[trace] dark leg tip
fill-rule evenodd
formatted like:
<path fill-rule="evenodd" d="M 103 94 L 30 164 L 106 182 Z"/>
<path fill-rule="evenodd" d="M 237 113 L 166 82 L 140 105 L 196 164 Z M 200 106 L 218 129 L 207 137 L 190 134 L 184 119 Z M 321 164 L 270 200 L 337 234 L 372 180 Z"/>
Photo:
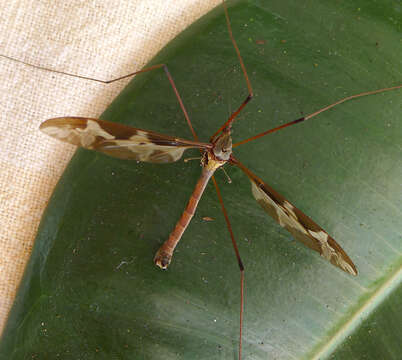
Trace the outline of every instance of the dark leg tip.
<path fill-rule="evenodd" d="M 159 267 L 164 270 L 166 270 L 171 261 L 172 255 L 161 249 L 159 249 L 156 254 L 154 258 L 154 263 Z"/>

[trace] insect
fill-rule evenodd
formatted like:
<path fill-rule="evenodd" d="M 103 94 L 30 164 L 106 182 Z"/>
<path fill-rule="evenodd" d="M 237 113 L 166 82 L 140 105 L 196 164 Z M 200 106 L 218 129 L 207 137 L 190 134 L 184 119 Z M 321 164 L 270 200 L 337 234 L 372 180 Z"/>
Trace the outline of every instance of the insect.
<path fill-rule="evenodd" d="M 262 133 L 236 144 L 232 145 L 231 140 L 231 134 L 232 126 L 241 110 L 250 102 L 253 93 L 250 82 L 239 52 L 238 56 L 243 69 L 245 78 L 248 86 L 249 94 L 240 107 L 212 137 L 208 143 L 200 143 L 193 129 L 194 140 L 185 140 L 139 129 L 95 119 L 81 118 L 66 118 L 52 119 L 42 124 L 41 129 L 46 133 L 59 139 L 90 149 L 99 151 L 115 157 L 158 163 L 178 161 L 186 149 L 194 148 L 202 150 L 202 157 L 203 173 L 198 183 L 186 209 L 171 235 L 155 256 L 155 263 L 162 268 L 167 268 L 171 259 L 175 247 L 194 213 L 195 209 L 209 178 L 213 179 L 235 249 L 241 272 L 241 282 L 243 291 L 244 277 L 244 270 L 226 211 L 225 211 L 219 190 L 213 178 L 213 173 L 228 163 L 238 167 L 247 175 L 251 183 L 253 195 L 263 208 L 270 215 L 280 224 L 290 231 L 294 237 L 322 255 L 326 259 L 343 270 L 356 276 L 357 271 L 352 261 L 335 241 L 321 228 L 288 201 L 277 193 L 241 163 L 232 153 L 233 148 L 283 128 L 309 119 L 315 116 L 340 102 L 334 104 L 319 111 L 274 129 Z M 187 113 L 166 66 L 158 66 L 164 69 L 181 104 L 184 113 Z M 238 50 L 233 37 L 231 36 L 235 49 Z M 241 298 L 241 309 L 243 309 L 243 292 Z M 241 336 L 240 341 L 239 357 L 241 357 Z M 370 94 L 369 93 L 353 96 L 357 97 Z M 191 129 L 192 123 L 188 120 Z"/>

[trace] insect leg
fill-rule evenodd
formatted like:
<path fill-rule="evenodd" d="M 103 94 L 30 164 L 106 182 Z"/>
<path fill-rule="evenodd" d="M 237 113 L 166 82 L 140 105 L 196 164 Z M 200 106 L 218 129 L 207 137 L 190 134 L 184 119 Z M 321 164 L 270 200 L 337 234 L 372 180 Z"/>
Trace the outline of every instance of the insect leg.
<path fill-rule="evenodd" d="M 196 141 L 198 141 L 198 137 L 193 127 L 190 119 L 181 97 L 178 91 L 172 76 L 171 75 L 166 64 L 158 64 L 147 68 L 134 72 L 118 78 L 111 80 L 105 82 L 106 84 L 121 80 L 126 78 L 137 74 L 142 73 L 156 69 L 158 69 L 162 67 L 170 83 L 179 103 L 181 110 L 182 110 L 185 117 L 187 123 L 190 129 L 195 140 Z"/>
<path fill-rule="evenodd" d="M 232 125 L 233 122 L 236 117 L 253 97 L 253 90 L 248 76 L 247 71 L 245 66 L 236 41 L 233 36 L 232 29 L 228 12 L 226 5 L 225 0 L 222 0 L 223 4 L 225 15 L 228 31 L 231 40 L 237 55 L 241 68 L 247 84 L 248 94 L 246 98 L 240 106 L 236 111 L 232 113 L 228 120 L 214 133 L 210 140 L 212 142 L 219 133 L 225 128 Z"/>
<path fill-rule="evenodd" d="M 236 147 L 264 136 L 287 127 L 309 119 L 314 117 L 340 104 L 353 99 L 357 98 L 376 94 L 389 91 L 396 90 L 402 88 L 402 84 L 393 87 L 374 90 L 353 95 L 343 98 L 312 113 L 308 115 L 268 130 L 252 137 L 241 141 L 232 145 L 232 147 Z"/>
<path fill-rule="evenodd" d="M 98 79 L 80 75 L 70 73 L 57 70 L 50 69 L 40 66 L 35 65 L 0 54 L 0 56 L 9 60 L 17 62 L 34 68 L 59 74 L 63 75 L 96 82 L 104 84 L 110 84 L 133 76 L 138 74 L 143 73 L 157 69 L 163 67 L 164 72 L 165 72 L 176 96 L 187 123 L 190 129 L 195 140 L 198 141 L 198 138 L 194 130 L 188 114 L 186 110 L 183 102 L 171 75 L 166 64 L 156 64 L 138 71 L 132 72 L 123 76 L 118 77 L 113 79 L 107 80 Z"/>
<path fill-rule="evenodd" d="M 243 322 L 244 300 L 244 271 L 245 271 L 243 263 L 241 259 L 237 244 L 236 242 L 228 215 L 224 205 L 220 190 L 218 185 L 214 176 L 212 176 L 212 180 L 214 184 L 217 194 L 221 207 L 230 235 L 237 260 L 240 271 L 240 308 L 239 343 L 239 360 L 241 360 L 242 352 L 242 336 Z"/>

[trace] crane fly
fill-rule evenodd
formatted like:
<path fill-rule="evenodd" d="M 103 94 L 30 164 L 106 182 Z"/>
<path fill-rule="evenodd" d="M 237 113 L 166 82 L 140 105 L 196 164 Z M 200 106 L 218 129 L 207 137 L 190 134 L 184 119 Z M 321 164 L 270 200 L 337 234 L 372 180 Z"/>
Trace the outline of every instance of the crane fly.
<path fill-rule="evenodd" d="M 214 173 L 228 164 L 238 167 L 250 179 L 252 195 L 261 207 L 280 225 L 290 232 L 294 238 L 318 253 L 333 265 L 351 275 L 356 276 L 358 272 L 352 260 L 337 242 L 315 222 L 251 171 L 235 157 L 233 149 L 239 146 L 269 134 L 310 119 L 331 108 L 351 99 L 401 88 L 402 85 L 361 93 L 344 98 L 315 112 L 266 131 L 236 143 L 232 144 L 231 131 L 236 119 L 241 112 L 253 98 L 253 90 L 240 51 L 234 38 L 226 5 L 223 0 L 224 9 L 228 32 L 242 70 L 247 87 L 248 94 L 241 104 L 211 137 L 207 143 L 199 140 L 178 90 L 166 64 L 155 65 L 110 81 L 104 81 L 78 76 L 82 78 L 108 83 L 141 73 L 158 69 L 163 69 L 176 96 L 187 123 L 193 136 L 193 141 L 103 120 L 81 117 L 65 117 L 49 119 L 41 124 L 40 129 L 46 134 L 74 145 L 106 154 L 113 157 L 153 163 L 170 163 L 180 160 L 187 149 L 198 149 L 201 153 L 202 172 L 186 207 L 173 230 L 154 256 L 154 263 L 162 269 L 167 269 L 172 259 L 174 251 L 187 227 L 193 217 L 200 199 L 209 181 L 213 182 L 226 223 L 240 270 L 240 329 L 238 358 L 242 358 L 242 340 L 244 297 L 244 268 L 232 228 Z M 71 74 L 60 72 L 67 75 Z"/>

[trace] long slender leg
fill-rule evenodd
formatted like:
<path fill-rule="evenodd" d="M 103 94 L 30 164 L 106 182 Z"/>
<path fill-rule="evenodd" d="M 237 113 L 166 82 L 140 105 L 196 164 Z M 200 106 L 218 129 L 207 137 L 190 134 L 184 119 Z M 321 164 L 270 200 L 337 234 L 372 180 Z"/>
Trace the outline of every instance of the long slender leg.
<path fill-rule="evenodd" d="M 103 80 L 74 74 L 57 70 L 50 69 L 40 66 L 35 65 L 0 54 L 0 56 L 9 60 L 20 63 L 41 70 L 48 71 L 59 74 L 63 75 L 96 82 L 105 84 L 109 84 L 118 81 L 131 77 L 138 74 L 154 70 L 162 67 L 170 83 L 177 98 L 182 111 L 185 117 L 187 123 L 190 129 L 195 140 L 198 141 L 198 138 L 193 127 L 190 119 L 183 102 L 171 75 L 166 64 L 157 64 L 141 70 L 130 73 L 120 77 L 108 80 Z"/>
<path fill-rule="evenodd" d="M 235 252 L 239 267 L 240 271 L 240 320 L 239 343 L 239 360 L 241 360 L 242 352 L 242 335 L 243 323 L 244 301 L 244 271 L 245 271 L 243 263 L 241 259 L 237 244 L 236 242 L 228 215 L 224 205 L 220 190 L 218 185 L 214 176 L 212 176 L 212 180 L 214 184 L 224 217 L 231 237 L 233 247 Z"/>
<path fill-rule="evenodd" d="M 324 107 L 304 117 L 297 119 L 274 128 L 268 130 L 247 139 L 241 141 L 232 145 L 232 147 L 236 147 L 259 138 L 287 127 L 304 121 L 314 117 L 340 104 L 353 99 L 357 98 L 376 94 L 388 91 L 390 91 L 402 88 L 402 84 L 393 87 L 374 90 L 353 95 L 341 99 L 334 103 Z"/>
<path fill-rule="evenodd" d="M 233 122 L 236 117 L 253 97 L 253 90 L 242 58 L 237 44 L 233 36 L 232 29 L 228 12 L 226 5 L 225 0 L 222 1 L 223 4 L 225 15 L 228 31 L 231 40 L 235 50 L 241 66 L 243 74 L 245 78 L 248 90 L 248 94 L 246 98 L 240 106 L 229 118 L 212 136 L 210 140 L 212 142 L 216 137 L 223 129 L 227 127 L 231 127 Z"/>

